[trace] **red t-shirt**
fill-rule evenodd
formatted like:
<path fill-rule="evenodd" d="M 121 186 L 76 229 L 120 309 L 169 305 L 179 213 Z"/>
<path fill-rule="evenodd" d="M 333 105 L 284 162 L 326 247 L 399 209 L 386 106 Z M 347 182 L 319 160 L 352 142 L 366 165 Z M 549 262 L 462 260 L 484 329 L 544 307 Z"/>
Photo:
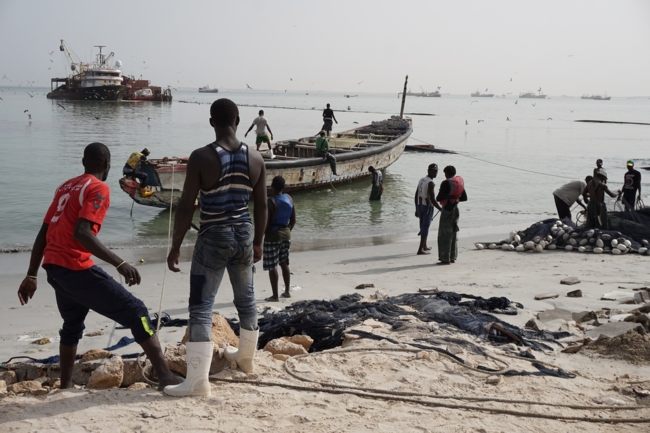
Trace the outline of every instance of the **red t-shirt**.
<path fill-rule="evenodd" d="M 110 191 L 109 186 L 92 175 L 84 174 L 67 181 L 57 188 L 54 199 L 47 212 L 43 221 L 48 227 L 43 265 L 52 264 L 64 267 L 71 270 L 86 270 L 95 264 L 91 259 L 91 255 L 74 237 L 74 233 L 78 220 L 82 218 L 93 222 L 92 233 L 97 236 L 110 204 Z"/>

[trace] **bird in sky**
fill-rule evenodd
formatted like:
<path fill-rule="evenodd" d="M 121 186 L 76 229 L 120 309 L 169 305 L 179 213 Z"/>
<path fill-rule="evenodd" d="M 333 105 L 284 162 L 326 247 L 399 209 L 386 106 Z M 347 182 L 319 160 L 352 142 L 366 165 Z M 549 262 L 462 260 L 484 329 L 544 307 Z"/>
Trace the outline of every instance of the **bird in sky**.
<path fill-rule="evenodd" d="M 484 120 L 478 120 L 477 124 L 478 123 L 484 122 Z"/>
<path fill-rule="evenodd" d="M 100 117 L 96 116 L 95 117 L 96 120 L 100 120 Z"/>
<path fill-rule="evenodd" d="M 354 121 L 353 124 L 358 124 L 359 122 Z"/>
<path fill-rule="evenodd" d="M 468 125 L 468 121 L 466 120 L 465 119 L 465 124 Z"/>
<path fill-rule="evenodd" d="M 23 111 L 25 112 L 23 113 L 26 113 L 30 111 L 27 109 Z"/>
<path fill-rule="evenodd" d="M 363 81 L 362 81 L 356 84 L 358 84 L 359 85 L 363 83 Z"/>
<path fill-rule="evenodd" d="M 50 62 L 53 63 L 53 61 L 54 60 L 50 59 Z"/>
<path fill-rule="evenodd" d="M 50 70 L 51 70 L 51 66 L 50 68 L 47 69 Z"/>
<path fill-rule="evenodd" d="M 54 52 L 55 51 L 52 51 L 48 54 L 51 56 Z"/>
<path fill-rule="evenodd" d="M 439 86 L 438 85 L 437 90 L 440 90 L 441 88 L 441 86 Z"/>
<path fill-rule="evenodd" d="M 506 121 L 510 121 L 509 116 L 508 118 L 507 116 Z"/>
<path fill-rule="evenodd" d="M 471 104 L 475 102 L 480 102 L 478 100 L 475 100 L 471 101 Z"/>
<path fill-rule="evenodd" d="M 549 117 L 548 119 L 547 117 L 547 122 L 549 120 L 553 120 L 553 119 Z"/>
<path fill-rule="evenodd" d="M 534 107 L 537 105 L 533 103 L 531 105 Z"/>
<path fill-rule="evenodd" d="M 4 73 L 2 79 L 8 79 L 8 78 Z"/>
<path fill-rule="evenodd" d="M 0 100 L 4 100 L 1 98 L 0 96 Z"/>
<path fill-rule="evenodd" d="M 510 78 L 510 82 L 512 82 L 512 78 Z"/>
<path fill-rule="evenodd" d="M 283 91 L 286 93 L 287 91 L 288 90 Z"/>
<path fill-rule="evenodd" d="M 575 54 L 571 54 L 566 57 L 571 57 L 575 56 Z"/>
<path fill-rule="evenodd" d="M 488 90 L 488 88 L 486 88 L 485 92 L 489 91 Z"/>
<path fill-rule="evenodd" d="M 28 113 L 28 116 L 29 120 L 32 120 L 32 115 Z"/>
<path fill-rule="evenodd" d="M 57 102 L 57 106 L 58 106 L 64 109 L 65 111 L 66 108 L 61 104 Z"/>
<path fill-rule="evenodd" d="M 540 92 L 541 92 L 542 88 L 541 87 L 537 90 Z"/>
<path fill-rule="evenodd" d="M 515 105 L 518 104 L 518 100 L 517 99 L 514 103 Z"/>
<path fill-rule="evenodd" d="M 33 95 L 28 92 L 25 92 L 32 98 L 35 96 Z"/>
<path fill-rule="evenodd" d="M 252 90 L 252 87 L 251 87 L 246 83 L 247 88 Z"/>
<path fill-rule="evenodd" d="M 571 113 L 575 112 L 573 111 L 575 110 L 570 110 Z"/>
<path fill-rule="evenodd" d="M 148 117 L 148 121 L 152 120 L 150 119 L 152 118 Z"/>
<path fill-rule="evenodd" d="M 291 81 L 294 79 L 290 78 Z"/>

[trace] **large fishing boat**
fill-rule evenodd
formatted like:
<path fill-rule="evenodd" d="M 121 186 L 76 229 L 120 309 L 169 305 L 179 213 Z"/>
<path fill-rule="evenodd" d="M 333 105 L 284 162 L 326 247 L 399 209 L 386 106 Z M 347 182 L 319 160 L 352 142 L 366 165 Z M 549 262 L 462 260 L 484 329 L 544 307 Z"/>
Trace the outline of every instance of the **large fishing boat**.
<path fill-rule="evenodd" d="M 486 89 L 486 93 L 481 93 L 478 89 L 476 92 L 472 93 L 471 92 L 471 97 L 492 97 L 495 95 L 491 93 L 487 93 L 488 89 Z"/>
<path fill-rule="evenodd" d="M 328 163 L 321 157 L 315 157 L 315 142 L 317 137 L 307 137 L 295 140 L 282 140 L 275 143 L 272 153 L 269 149 L 262 153 L 266 169 L 266 184 L 269 191 L 273 177 L 280 175 L 286 179 L 285 191 L 290 192 L 329 186 L 369 177 L 368 167 L 372 165 L 378 169 L 385 169 L 394 163 L 401 155 L 412 132 L 412 119 L 394 116 L 388 119 L 329 136 L 330 152 L 336 156 L 338 176 L 333 176 Z M 153 188 L 153 194 L 144 198 L 140 192 L 139 184 L 132 177 L 124 177 L 119 181 L 121 189 L 137 203 L 143 205 L 164 208 L 177 205 L 184 184 L 188 157 L 166 157 L 161 159 L 151 159 L 142 164 L 141 170 L 148 175 L 148 184 Z"/>
<path fill-rule="evenodd" d="M 108 101 L 115 101 L 123 98 L 129 88 L 124 84 L 120 69 L 123 64 L 118 59 L 114 64 L 110 64 L 114 56 L 113 52 L 107 55 L 102 54 L 102 50 L 106 46 L 94 46 L 99 49 L 95 63 L 83 63 L 74 56 L 62 39 L 59 50 L 65 52 L 67 57 L 72 74 L 65 78 L 51 78 L 51 90 L 46 97 L 50 99 Z"/>
<path fill-rule="evenodd" d="M 200 87 L 198 90 L 199 93 L 217 93 L 220 91 L 216 88 L 211 88 L 209 87 L 211 86 L 207 85 L 203 87 Z"/>
<path fill-rule="evenodd" d="M 611 100 L 611 97 L 604 95 L 606 96 L 598 95 L 586 95 L 586 94 L 581 96 L 581 99 L 601 100 Z"/>

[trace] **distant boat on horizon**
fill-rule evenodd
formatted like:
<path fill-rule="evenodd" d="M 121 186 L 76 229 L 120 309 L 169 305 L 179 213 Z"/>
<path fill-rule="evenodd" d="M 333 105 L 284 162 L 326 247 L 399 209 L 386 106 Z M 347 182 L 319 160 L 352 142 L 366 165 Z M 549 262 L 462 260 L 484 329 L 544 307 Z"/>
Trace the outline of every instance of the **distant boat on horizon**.
<path fill-rule="evenodd" d="M 220 91 L 216 88 L 211 88 L 209 87 L 211 86 L 207 85 L 203 87 L 200 87 L 198 90 L 199 93 L 217 93 Z"/>
<path fill-rule="evenodd" d="M 608 95 L 601 96 L 603 95 L 588 95 L 586 94 L 581 96 L 581 99 L 601 100 L 611 100 L 611 97 L 607 96 Z"/>
<path fill-rule="evenodd" d="M 475 91 L 477 92 L 471 93 L 471 97 L 494 97 L 494 94 L 490 93 L 487 93 L 488 88 L 487 90 L 486 88 L 486 93 L 482 93 L 478 90 Z"/>
<path fill-rule="evenodd" d="M 540 99 L 544 99 L 548 96 L 546 95 L 541 93 L 541 89 L 540 89 L 538 94 L 536 94 L 532 92 L 520 93 L 519 98 L 527 98 Z"/>

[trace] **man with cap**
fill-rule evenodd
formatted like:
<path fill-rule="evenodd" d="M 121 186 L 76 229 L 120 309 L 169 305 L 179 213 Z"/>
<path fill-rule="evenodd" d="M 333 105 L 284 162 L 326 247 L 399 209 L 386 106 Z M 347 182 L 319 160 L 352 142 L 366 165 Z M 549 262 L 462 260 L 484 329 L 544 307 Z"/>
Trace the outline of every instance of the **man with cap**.
<path fill-rule="evenodd" d="M 147 186 L 148 175 L 141 171 L 142 163 L 146 161 L 150 153 L 147 147 L 140 152 L 133 152 L 129 157 L 123 169 L 123 175 L 129 177 L 137 179 L 140 181 L 140 192 L 143 197 L 147 197 L 153 194 L 153 190 Z"/>
<path fill-rule="evenodd" d="M 590 198 L 586 214 L 586 228 L 597 228 L 607 230 L 609 229 L 606 204 L 604 202 L 604 194 L 606 193 L 611 197 L 616 197 L 617 195 L 609 190 L 606 184 L 607 176 L 605 169 L 601 168 L 596 171 L 594 178 L 588 183 L 582 195 Z"/>
<path fill-rule="evenodd" d="M 583 180 L 574 180 L 565 184 L 554 191 L 553 194 L 558 215 L 561 220 L 567 218 L 571 220 L 572 216 L 571 211 L 571 207 L 576 202 L 586 210 L 587 206 L 580 200 L 580 195 L 584 192 L 587 185 L 593 178 L 592 176 L 588 176 Z M 590 202 L 589 201 L 588 197 L 583 197 L 586 203 Z"/>
<path fill-rule="evenodd" d="M 626 210 L 634 210 L 636 201 L 641 201 L 641 173 L 634 169 L 634 160 L 629 160 L 626 165 L 628 170 L 624 176 L 624 185 L 618 193 L 619 195 L 623 194 L 623 200 Z M 639 194 L 637 198 L 636 196 L 637 188 Z"/>
<path fill-rule="evenodd" d="M 441 210 L 442 208 L 436 201 L 434 192 L 435 184 L 432 180 L 437 177 L 438 169 L 437 164 L 433 163 L 428 166 L 427 175 L 419 180 L 415 195 L 415 216 L 420 220 L 420 230 L 418 234 L 421 238 L 419 247 L 417 253 L 418 255 L 429 254 L 431 249 L 427 245 L 427 240 L 430 226 L 434 216 L 434 208 Z"/>

